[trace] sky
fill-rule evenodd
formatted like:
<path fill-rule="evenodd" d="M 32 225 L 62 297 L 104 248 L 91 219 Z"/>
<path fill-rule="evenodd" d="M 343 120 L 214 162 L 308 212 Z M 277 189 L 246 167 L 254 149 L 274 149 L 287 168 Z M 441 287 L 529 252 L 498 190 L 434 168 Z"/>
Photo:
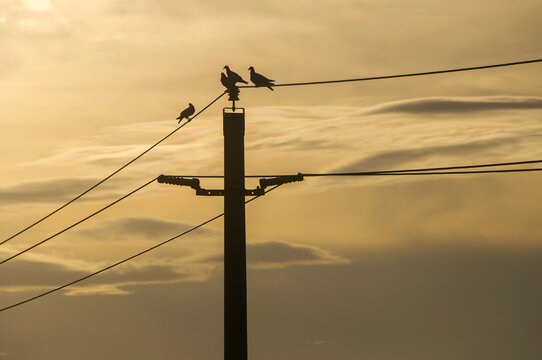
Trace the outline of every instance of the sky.
<path fill-rule="evenodd" d="M 540 1 L 316 0 L 312 1 L 64 0 L 0 0 L 0 239 L 7 238 L 102 179 L 176 128 L 176 117 L 191 101 L 199 111 L 224 90 L 219 80 L 224 64 L 248 79 L 248 66 L 280 83 L 353 78 L 454 68 L 542 58 Z M 285 186 L 247 205 L 247 229 L 249 358 L 253 359 L 482 359 L 541 359 L 542 275 L 541 177 L 538 173 L 519 174 L 376 178 L 311 178 Z M 298 172 L 367 171 L 542 159 L 542 66 L 528 65 L 424 77 L 317 86 L 242 89 L 238 105 L 246 109 L 246 174 L 294 174 Z M 223 357 L 223 222 L 218 220 L 184 237 L 87 281 L 0 314 L 0 359 L 218 359 Z M 0 308 L 91 273 L 169 238 L 222 212 L 223 199 L 196 196 L 191 189 L 154 183 L 105 212 L 12 261 L 0 266 Z M 222 108 L 230 104 L 223 98 L 187 126 L 87 196 L 0 248 L 1 259 L 50 236 L 161 174 L 217 175 L 223 172 Z M 221 188 L 220 181 L 205 179 L 202 187 Z M 247 187 L 256 187 L 256 180 L 247 180 Z"/>

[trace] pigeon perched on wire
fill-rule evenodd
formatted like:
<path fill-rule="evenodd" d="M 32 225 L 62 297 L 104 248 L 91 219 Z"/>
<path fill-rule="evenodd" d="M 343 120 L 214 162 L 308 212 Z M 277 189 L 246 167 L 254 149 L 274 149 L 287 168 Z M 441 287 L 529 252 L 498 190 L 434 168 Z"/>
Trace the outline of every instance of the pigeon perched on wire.
<path fill-rule="evenodd" d="M 250 74 L 250 79 L 253 84 L 257 87 L 266 87 L 273 91 L 275 89 L 271 88 L 276 84 L 274 84 L 275 80 L 268 79 L 268 78 L 260 74 L 255 72 L 255 70 L 253 66 L 249 66 Z"/>
<path fill-rule="evenodd" d="M 186 118 L 188 120 L 190 116 L 192 116 L 193 115 L 195 111 L 195 106 L 194 108 L 193 104 L 189 103 L 189 106 L 180 113 L 179 117 L 175 118 L 180 121 L 177 122 L 179 123 L 184 119 Z"/>
<path fill-rule="evenodd" d="M 243 79 L 242 78 L 240 75 L 234 72 L 230 69 L 228 65 L 227 65 L 223 67 L 226 71 L 226 75 L 227 77 L 234 85 L 239 82 L 241 83 L 248 84 L 248 82 Z"/>

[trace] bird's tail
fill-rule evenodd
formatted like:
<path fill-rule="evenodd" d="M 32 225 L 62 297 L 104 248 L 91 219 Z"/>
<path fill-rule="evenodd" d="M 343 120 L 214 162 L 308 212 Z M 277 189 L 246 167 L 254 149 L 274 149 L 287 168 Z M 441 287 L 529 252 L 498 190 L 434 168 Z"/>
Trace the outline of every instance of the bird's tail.
<path fill-rule="evenodd" d="M 272 85 L 267 85 L 267 89 L 268 88 L 273 91 L 275 90 L 270 86 Z"/>

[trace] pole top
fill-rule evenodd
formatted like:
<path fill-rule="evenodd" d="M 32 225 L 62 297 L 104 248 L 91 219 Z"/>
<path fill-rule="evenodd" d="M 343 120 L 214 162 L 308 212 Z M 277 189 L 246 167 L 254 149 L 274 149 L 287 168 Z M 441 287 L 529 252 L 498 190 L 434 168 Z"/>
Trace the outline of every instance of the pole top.
<path fill-rule="evenodd" d="M 227 107 L 223 108 L 223 114 L 229 113 L 227 114 L 234 113 L 240 113 L 245 114 L 245 108 L 231 107 Z"/>

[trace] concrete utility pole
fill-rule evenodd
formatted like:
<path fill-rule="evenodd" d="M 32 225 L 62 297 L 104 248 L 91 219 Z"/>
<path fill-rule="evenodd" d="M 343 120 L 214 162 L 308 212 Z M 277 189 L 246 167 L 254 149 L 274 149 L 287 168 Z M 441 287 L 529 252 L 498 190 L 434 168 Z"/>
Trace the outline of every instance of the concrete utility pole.
<path fill-rule="evenodd" d="M 244 143 L 245 127 L 245 108 L 235 108 L 235 102 L 238 98 L 239 89 L 233 84 L 228 84 L 229 100 L 233 102 L 232 108 L 223 108 L 224 162 L 224 190 L 216 189 L 202 189 L 198 178 L 187 179 L 181 176 L 163 175 L 158 176 L 158 182 L 192 187 L 196 191 L 196 195 L 209 196 L 224 196 L 224 322 L 224 360 L 247 360 L 248 356 L 247 341 L 247 289 L 246 266 L 246 241 L 245 196 L 260 196 L 264 195 L 268 186 L 279 186 L 283 184 L 304 180 L 302 174 L 264 179 L 260 179 L 260 186 L 255 189 L 245 189 Z"/>
<path fill-rule="evenodd" d="M 246 271 L 246 233 L 245 210 L 245 176 L 244 153 L 245 115 L 244 108 L 240 113 L 226 108 L 223 112 L 224 158 L 224 211 L 225 215 L 224 226 L 224 360 L 247 360 L 247 294 Z"/>

